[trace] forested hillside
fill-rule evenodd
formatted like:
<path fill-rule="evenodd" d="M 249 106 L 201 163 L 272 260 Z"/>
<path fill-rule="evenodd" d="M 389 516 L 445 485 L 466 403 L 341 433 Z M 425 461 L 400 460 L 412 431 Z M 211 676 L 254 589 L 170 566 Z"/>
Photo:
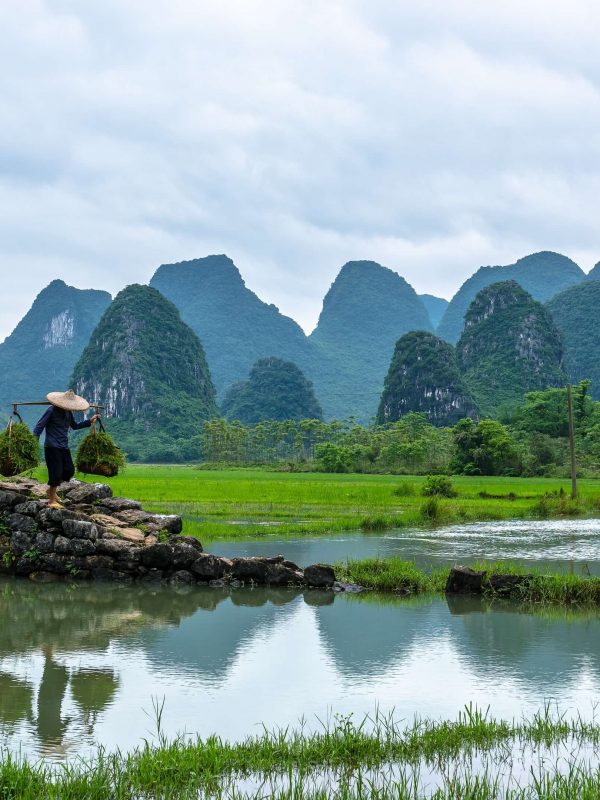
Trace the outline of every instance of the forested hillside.
<path fill-rule="evenodd" d="M 600 400 L 600 280 L 589 280 L 580 285 L 570 288 L 551 299 L 547 306 L 562 336 L 565 350 L 565 369 L 571 382 L 577 383 L 585 379 L 591 380 L 591 395 Z"/>
<path fill-rule="evenodd" d="M 8 403 L 18 401 L 43 400 L 49 391 L 66 391 L 74 367 L 89 339 L 91 333 L 111 300 L 107 292 L 92 290 L 81 290 L 67 285 L 61 280 L 55 280 L 39 293 L 29 311 L 12 333 L 0 346 L 0 405 L 4 413 L 8 414 Z M 39 411 L 23 409 L 25 416 L 31 422 Z"/>
<path fill-rule="evenodd" d="M 439 426 L 454 425 L 459 419 L 469 416 L 475 418 L 479 415 L 476 405 L 459 372 L 454 347 L 438 337 L 428 332 L 411 332 L 400 338 L 396 345 L 393 357 L 385 381 L 376 421 L 381 424 L 397 421 L 410 412 L 423 412 L 430 423 Z"/>
<path fill-rule="evenodd" d="M 513 279 L 535 299 L 541 302 L 545 302 L 558 293 L 580 282 L 585 278 L 585 274 L 574 261 L 558 253 L 544 251 L 521 258 L 514 264 L 506 266 L 492 266 L 482 267 L 463 284 L 451 300 L 437 329 L 437 334 L 451 343 L 456 343 L 460 337 L 464 326 L 464 316 L 470 304 L 480 290 L 492 284 Z"/>
<path fill-rule="evenodd" d="M 272 357 L 258 360 L 251 370 L 247 381 L 236 384 L 228 391 L 221 407 L 224 416 L 231 420 L 238 420 L 247 424 L 252 424 L 267 420 L 283 420 L 322 419 L 322 410 L 315 396 L 312 384 L 295 364 Z"/>
<path fill-rule="evenodd" d="M 296 322 L 280 313 L 276 306 L 265 303 L 247 287 L 233 261 L 224 255 L 214 255 L 203 258 L 160 266 L 149 284 L 176 305 L 183 319 L 195 332 L 203 343 L 214 383 L 220 398 L 232 384 L 245 379 L 258 358 L 274 356 L 293 361 L 305 369 L 312 365 L 311 348 L 303 331 Z"/>
<path fill-rule="evenodd" d="M 321 358 L 313 373 L 316 393 L 323 405 L 326 417 L 343 418 L 353 416 L 364 421 L 372 418 L 375 414 L 396 341 L 405 333 L 412 330 L 431 330 L 431 324 L 425 307 L 412 287 L 395 272 L 371 261 L 348 262 L 342 269 L 326 295 L 318 324 L 309 339 L 318 349 Z"/>
<path fill-rule="evenodd" d="M 479 292 L 469 307 L 465 319 L 465 329 L 457 345 L 458 364 L 483 415 L 494 416 L 502 409 L 517 404 L 526 392 L 564 385 L 567 379 L 563 366 L 563 353 L 561 337 L 548 310 L 534 299 L 515 281 L 505 281 L 487 287 Z"/>
<path fill-rule="evenodd" d="M 203 421 L 218 414 L 214 389 L 202 346 L 196 335 L 181 319 L 175 306 L 153 288 L 134 284 L 120 292 L 104 314 L 74 370 L 73 383 L 77 392 L 91 401 L 103 405 L 108 425 L 116 432 L 121 446 L 135 459 L 172 460 L 169 454 L 178 451 L 178 441 L 187 442 L 196 437 L 196 447 Z"/>
<path fill-rule="evenodd" d="M 421 294 L 419 296 L 429 315 L 432 327 L 435 330 L 439 324 L 449 304 L 448 300 L 429 294 Z"/>

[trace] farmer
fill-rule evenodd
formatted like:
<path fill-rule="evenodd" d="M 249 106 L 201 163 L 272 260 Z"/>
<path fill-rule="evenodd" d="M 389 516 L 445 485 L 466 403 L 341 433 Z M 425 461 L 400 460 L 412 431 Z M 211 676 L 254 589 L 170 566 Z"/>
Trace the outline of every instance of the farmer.
<path fill-rule="evenodd" d="M 82 397 L 76 395 L 70 390 L 66 392 L 52 392 L 47 395 L 47 399 L 51 405 L 36 425 L 33 432 L 38 439 L 45 428 L 46 433 L 44 447 L 45 459 L 48 470 L 48 482 L 49 488 L 47 493 L 50 508 L 63 508 L 57 496 L 57 487 L 64 481 L 69 481 L 74 476 L 75 470 L 68 442 L 68 436 L 70 429 L 78 430 L 89 427 L 99 419 L 99 415 L 95 415 L 89 419 L 85 419 L 81 422 L 76 422 L 73 415 L 73 411 L 88 411 L 89 403 Z"/>

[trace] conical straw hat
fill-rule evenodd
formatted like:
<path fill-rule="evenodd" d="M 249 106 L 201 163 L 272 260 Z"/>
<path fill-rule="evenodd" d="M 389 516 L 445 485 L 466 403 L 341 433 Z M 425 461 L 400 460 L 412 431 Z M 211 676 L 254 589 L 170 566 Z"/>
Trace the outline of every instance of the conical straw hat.
<path fill-rule="evenodd" d="M 65 392 L 50 392 L 47 396 L 47 400 L 53 405 L 65 410 L 72 411 L 86 411 L 89 407 L 88 401 L 74 393 L 72 389 Z"/>

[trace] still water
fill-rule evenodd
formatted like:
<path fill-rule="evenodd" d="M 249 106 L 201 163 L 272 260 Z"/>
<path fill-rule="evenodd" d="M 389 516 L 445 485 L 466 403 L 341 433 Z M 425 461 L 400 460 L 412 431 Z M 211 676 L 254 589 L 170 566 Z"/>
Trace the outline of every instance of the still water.
<path fill-rule="evenodd" d="M 295 724 L 303 717 L 313 729 L 334 712 L 362 717 L 378 708 L 410 722 L 414 716 L 455 717 L 465 704 L 472 702 L 503 718 L 519 717 L 551 701 L 570 713 L 591 717 L 600 695 L 600 618 L 589 614 L 579 616 L 560 611 L 530 616 L 509 605 L 490 605 L 476 600 L 433 598 L 410 601 L 310 591 L 140 588 L 105 585 L 37 585 L 24 581 L 2 581 L 0 591 L 0 746 L 36 757 L 60 759 L 90 752 L 96 743 L 127 749 L 154 735 L 153 702 L 164 703 L 163 730 L 170 737 L 182 732 L 205 735 L 215 732 L 232 741 L 270 727 Z"/>
<path fill-rule="evenodd" d="M 320 561 L 329 563 L 380 556 L 384 557 L 397 556 L 415 562 L 424 569 L 430 566 L 449 566 L 455 563 L 468 564 L 478 560 L 505 560 L 579 574 L 600 576 L 600 519 L 567 520 L 524 521 L 518 520 L 475 523 L 449 526 L 432 530 L 416 529 L 399 529 L 382 533 L 363 534 L 359 532 L 328 536 L 288 538 L 283 539 L 267 535 L 259 540 L 249 541 L 214 542 L 208 549 L 217 554 L 231 556 L 284 554 L 290 559 L 303 566 Z"/>

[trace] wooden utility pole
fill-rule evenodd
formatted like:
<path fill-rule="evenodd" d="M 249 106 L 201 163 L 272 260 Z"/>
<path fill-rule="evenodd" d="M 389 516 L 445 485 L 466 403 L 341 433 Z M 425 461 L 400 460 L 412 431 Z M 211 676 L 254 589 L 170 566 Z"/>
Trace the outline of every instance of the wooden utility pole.
<path fill-rule="evenodd" d="M 573 499 L 577 499 L 577 481 L 576 464 L 575 441 L 574 419 L 573 412 L 572 390 L 572 386 L 568 383 L 567 388 L 568 420 L 571 474 L 572 488 L 571 495 Z"/>

